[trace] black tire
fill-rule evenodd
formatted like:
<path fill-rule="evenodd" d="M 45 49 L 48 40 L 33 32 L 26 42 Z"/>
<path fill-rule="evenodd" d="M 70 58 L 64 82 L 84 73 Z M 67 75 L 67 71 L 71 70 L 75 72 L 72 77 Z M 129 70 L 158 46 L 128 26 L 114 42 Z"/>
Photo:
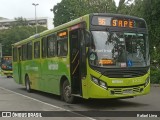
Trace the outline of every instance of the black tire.
<path fill-rule="evenodd" d="M 25 81 L 25 85 L 27 92 L 29 92 L 30 94 L 31 90 L 30 83 L 29 76 L 26 76 Z"/>
<path fill-rule="evenodd" d="M 68 81 L 66 79 L 63 83 L 62 88 L 62 96 L 64 101 L 68 103 L 74 103 L 75 101 L 75 97 L 71 95 L 71 87 Z"/>

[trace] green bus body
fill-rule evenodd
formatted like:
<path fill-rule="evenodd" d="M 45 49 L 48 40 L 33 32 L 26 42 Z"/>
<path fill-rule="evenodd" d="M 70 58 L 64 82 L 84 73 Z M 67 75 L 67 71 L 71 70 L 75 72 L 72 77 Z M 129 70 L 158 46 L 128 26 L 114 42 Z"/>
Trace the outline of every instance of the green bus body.
<path fill-rule="evenodd" d="M 145 21 L 140 18 L 128 16 L 111 14 L 89 14 L 82 17 L 67 23 L 54 28 L 54 29 L 45 31 L 39 34 L 30 37 L 17 43 L 13 44 L 13 76 L 15 81 L 19 84 L 26 85 L 26 78 L 29 78 L 30 88 L 33 89 L 46 92 L 51 93 L 58 95 L 62 95 L 63 84 L 66 79 L 69 82 L 71 89 L 72 96 L 80 96 L 85 99 L 94 98 L 127 98 L 142 95 L 148 94 L 150 91 L 150 78 L 149 59 L 149 55 L 147 43 L 147 37 L 148 33 Z M 109 47 L 105 47 L 105 50 L 100 49 L 96 46 L 96 52 L 91 52 L 93 41 L 99 41 L 103 38 L 103 35 L 108 36 L 105 40 L 110 42 L 105 45 L 112 43 L 109 40 L 109 39 L 121 41 L 116 44 L 113 42 L 112 50 L 108 50 Z M 125 60 L 118 60 L 120 55 L 120 51 L 123 46 L 128 47 L 128 43 L 123 44 L 129 38 L 133 40 L 131 45 L 133 49 L 132 50 L 132 57 L 127 56 Z M 67 41 L 67 54 L 64 56 L 59 53 L 61 45 L 61 41 Z M 136 47 L 136 56 L 139 61 L 133 62 L 137 60 L 133 58 L 135 46 L 134 44 L 142 46 L 143 56 L 142 54 L 140 58 L 140 53 Z M 45 41 L 49 40 L 51 35 L 56 36 L 54 44 Z M 96 45 L 102 46 L 102 42 L 98 43 L 94 42 L 94 45 Z M 32 52 L 29 54 L 25 51 L 29 50 Z M 47 51 L 53 51 L 54 53 L 50 56 L 51 53 Z M 29 48 L 29 42 L 33 46 Z M 104 57 L 105 51 L 108 56 Z M 74 48 L 78 51 L 74 53 Z M 140 42 L 136 43 L 135 39 Z M 55 49 L 51 50 L 54 45 Z M 43 44 L 42 39 L 45 39 Z M 37 54 L 39 57 L 35 58 Z M 145 56 L 143 60 L 141 57 Z M 120 43 L 122 47 L 120 49 Z M 77 44 L 80 47 L 76 47 Z M 101 60 L 95 60 L 96 58 Z M 114 47 L 117 45 L 119 47 Z M 95 55 L 98 54 L 98 57 Z M 112 59 L 108 58 L 112 57 Z"/>

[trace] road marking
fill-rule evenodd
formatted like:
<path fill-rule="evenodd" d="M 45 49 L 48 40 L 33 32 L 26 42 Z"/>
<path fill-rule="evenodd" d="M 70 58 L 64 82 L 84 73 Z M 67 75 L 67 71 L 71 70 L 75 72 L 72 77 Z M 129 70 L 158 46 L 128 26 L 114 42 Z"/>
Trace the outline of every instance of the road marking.
<path fill-rule="evenodd" d="M 65 109 L 61 107 L 56 106 L 42 101 L 36 99 L 22 94 L 18 93 L 8 89 L 1 87 L 0 88 L 1 89 L 2 89 L 15 94 L 19 95 L 32 100 L 36 101 L 49 106 L 56 108 L 61 110 L 70 112 L 74 114 L 76 114 L 83 117 L 87 118 L 91 120 L 96 120 L 96 119 L 89 117 L 83 115 L 75 112 L 73 112 L 69 110 Z"/>

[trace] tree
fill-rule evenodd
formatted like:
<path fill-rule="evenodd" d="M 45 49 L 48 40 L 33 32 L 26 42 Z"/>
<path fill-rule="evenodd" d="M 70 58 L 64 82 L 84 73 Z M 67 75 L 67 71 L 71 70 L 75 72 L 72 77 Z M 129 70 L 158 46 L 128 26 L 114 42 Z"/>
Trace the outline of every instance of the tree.
<path fill-rule="evenodd" d="M 129 15 L 140 17 L 142 16 L 143 10 L 143 0 L 120 0 L 119 3 L 118 7 L 117 8 L 117 13 Z"/>
<path fill-rule="evenodd" d="M 142 17 L 143 19 L 144 15 L 143 17 L 144 13 L 144 4 L 143 0 L 134 0 L 134 2 L 129 6 L 131 7 L 130 10 L 130 15 L 140 17 Z"/>
<path fill-rule="evenodd" d="M 8 29 L 4 30 L 0 30 L 0 43 L 2 43 L 3 47 L 3 55 L 10 55 L 12 54 L 11 45 L 16 42 L 20 41 L 29 37 L 30 36 L 34 35 L 35 33 L 35 27 L 31 26 L 26 26 L 26 22 L 25 19 L 21 18 L 17 18 L 17 20 L 16 24 L 14 24 Z M 46 27 L 38 26 L 39 33 L 40 32 L 41 32 L 47 29 Z"/>
<path fill-rule="evenodd" d="M 151 58 L 152 62 L 154 60 L 158 61 L 159 64 L 160 62 L 160 54 L 159 56 L 160 50 L 160 31 L 159 33 L 160 29 L 160 14 L 159 16 L 160 12 L 160 1 L 158 0 L 144 0 L 144 12 L 143 16 L 147 22 L 149 31 L 150 48 Z"/>
<path fill-rule="evenodd" d="M 54 26 L 57 26 L 70 21 L 86 14 L 93 13 L 102 13 L 107 12 L 114 13 L 116 11 L 116 7 L 115 2 L 114 0 L 95 0 L 97 1 L 93 0 L 62 0 L 62 1 L 53 7 L 54 19 L 53 18 L 54 24 Z"/>

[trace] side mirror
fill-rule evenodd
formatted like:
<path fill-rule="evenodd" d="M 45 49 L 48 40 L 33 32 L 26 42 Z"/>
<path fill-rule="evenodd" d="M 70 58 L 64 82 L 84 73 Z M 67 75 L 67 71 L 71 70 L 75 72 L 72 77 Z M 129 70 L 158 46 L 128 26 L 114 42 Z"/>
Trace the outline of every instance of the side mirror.
<path fill-rule="evenodd" d="M 89 31 L 85 31 L 85 35 L 86 47 L 90 47 L 91 45 L 91 33 Z"/>

